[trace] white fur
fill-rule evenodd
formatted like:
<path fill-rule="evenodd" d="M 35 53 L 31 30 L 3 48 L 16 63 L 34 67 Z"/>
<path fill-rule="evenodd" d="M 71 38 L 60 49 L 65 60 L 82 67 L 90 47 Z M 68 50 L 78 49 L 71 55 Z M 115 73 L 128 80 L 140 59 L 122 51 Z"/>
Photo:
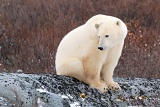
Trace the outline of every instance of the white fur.
<path fill-rule="evenodd" d="M 123 48 L 124 40 L 127 34 L 127 28 L 125 24 L 119 19 L 111 16 L 101 15 L 96 15 L 89 19 L 84 25 L 80 26 L 77 28 L 68 33 L 62 40 L 59 45 L 57 50 L 55 63 L 56 65 L 56 70 L 58 75 L 63 75 L 77 78 L 77 79 L 86 83 L 90 85 L 90 87 L 98 89 L 103 92 L 104 92 L 109 88 L 116 90 L 116 89 L 120 89 L 118 83 L 114 82 L 112 78 L 113 76 L 113 72 L 115 68 L 116 67 Z M 98 47 L 101 47 L 105 50 L 99 50 Z M 104 36 L 109 35 L 109 38 Z"/>

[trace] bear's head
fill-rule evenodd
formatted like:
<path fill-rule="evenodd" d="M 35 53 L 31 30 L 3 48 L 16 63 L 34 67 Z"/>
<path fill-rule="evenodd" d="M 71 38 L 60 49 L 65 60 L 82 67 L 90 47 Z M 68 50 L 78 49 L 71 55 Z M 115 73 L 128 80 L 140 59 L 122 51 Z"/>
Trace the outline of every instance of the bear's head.
<path fill-rule="evenodd" d="M 116 19 L 118 20 L 114 20 L 106 21 L 105 23 L 105 21 L 98 24 L 95 24 L 95 28 L 97 29 L 97 34 L 99 41 L 98 48 L 99 50 L 103 50 L 110 49 L 118 45 L 123 42 L 124 42 L 124 40 L 127 34 L 127 28 L 125 24 L 120 20 Z"/>

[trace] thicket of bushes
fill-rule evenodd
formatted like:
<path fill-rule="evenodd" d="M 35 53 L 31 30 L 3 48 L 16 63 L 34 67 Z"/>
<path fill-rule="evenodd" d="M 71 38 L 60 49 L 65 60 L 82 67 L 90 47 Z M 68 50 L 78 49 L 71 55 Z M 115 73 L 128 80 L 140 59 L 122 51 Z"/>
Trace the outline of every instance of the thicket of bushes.
<path fill-rule="evenodd" d="M 15 72 L 19 69 L 23 70 L 26 73 L 55 73 L 54 64 L 55 55 L 57 47 L 59 43 L 63 36 L 71 30 L 80 25 L 85 23 L 88 19 L 94 15 L 98 14 L 102 14 L 111 15 L 117 17 L 121 19 L 127 24 L 129 32 L 125 42 L 123 53 L 118 65 L 115 71 L 115 76 L 126 77 L 151 77 L 160 78 L 160 13 L 160 1 L 158 0 L 97 0 L 32 0 L 1 0 L 0 3 L 0 71 L 3 72 L 4 71 Z"/>

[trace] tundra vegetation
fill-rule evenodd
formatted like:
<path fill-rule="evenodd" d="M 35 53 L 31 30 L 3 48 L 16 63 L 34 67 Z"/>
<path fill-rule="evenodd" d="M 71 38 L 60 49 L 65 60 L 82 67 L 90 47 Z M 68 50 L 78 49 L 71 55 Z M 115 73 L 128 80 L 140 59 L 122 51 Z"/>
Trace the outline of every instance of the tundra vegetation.
<path fill-rule="evenodd" d="M 119 18 L 125 22 L 128 28 L 129 32 L 127 36 L 121 58 L 116 68 L 114 76 L 123 77 L 137 77 L 156 78 L 160 78 L 160 13 L 160 0 L 98 0 L 58 0 L 0 0 L 0 72 L 14 72 L 21 71 L 25 73 L 48 73 L 55 74 L 55 68 L 54 63 L 56 50 L 59 43 L 63 36 L 73 29 L 85 23 L 88 19 L 94 15 L 98 14 L 102 14 L 114 16 Z"/>

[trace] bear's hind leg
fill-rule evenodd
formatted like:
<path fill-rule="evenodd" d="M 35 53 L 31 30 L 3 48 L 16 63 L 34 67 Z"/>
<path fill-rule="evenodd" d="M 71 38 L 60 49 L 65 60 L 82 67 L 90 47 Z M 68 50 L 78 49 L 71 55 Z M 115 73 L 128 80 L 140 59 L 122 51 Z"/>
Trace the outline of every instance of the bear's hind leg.
<path fill-rule="evenodd" d="M 63 61 L 59 64 L 56 66 L 57 73 L 58 75 L 62 75 L 66 76 L 73 77 L 81 81 L 85 80 L 84 79 L 84 69 L 83 64 L 81 60 L 75 57 L 71 57 L 66 59 L 62 59 Z"/>

